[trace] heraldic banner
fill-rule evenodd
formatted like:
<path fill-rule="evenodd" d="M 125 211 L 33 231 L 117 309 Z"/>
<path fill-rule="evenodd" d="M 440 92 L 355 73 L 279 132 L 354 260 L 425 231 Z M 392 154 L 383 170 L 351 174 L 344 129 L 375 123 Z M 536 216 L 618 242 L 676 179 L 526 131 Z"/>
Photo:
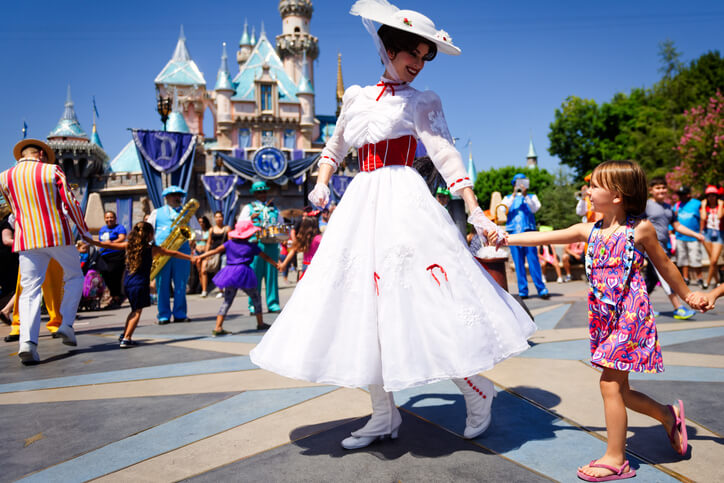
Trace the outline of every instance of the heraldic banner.
<path fill-rule="evenodd" d="M 207 199 L 213 212 L 221 211 L 223 215 L 225 224 L 229 226 L 234 226 L 235 222 L 234 217 L 238 204 L 239 200 L 236 190 L 236 186 L 243 184 L 243 179 L 236 175 L 222 174 L 224 175 L 206 175 L 202 176 L 202 182 L 206 190 Z"/>
<path fill-rule="evenodd" d="M 163 174 L 170 174 L 170 180 L 169 185 L 176 185 L 188 192 L 193 165 L 196 144 L 195 135 L 187 133 L 134 129 L 132 133 L 134 142 L 139 155 L 142 173 L 154 208 L 161 208 L 164 203 L 161 194 L 164 188 Z"/>

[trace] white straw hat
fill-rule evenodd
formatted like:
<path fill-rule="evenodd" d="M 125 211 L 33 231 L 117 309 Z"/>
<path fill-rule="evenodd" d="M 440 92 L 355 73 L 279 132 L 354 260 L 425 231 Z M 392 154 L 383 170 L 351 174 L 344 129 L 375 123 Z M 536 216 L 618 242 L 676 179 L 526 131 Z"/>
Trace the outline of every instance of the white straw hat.
<path fill-rule="evenodd" d="M 462 51 L 452 43 L 452 39 L 446 31 L 436 29 L 434 22 L 423 14 L 412 10 L 402 10 L 385 0 L 358 0 L 351 8 L 350 13 L 400 30 L 412 33 L 431 41 L 437 45 L 438 51 L 451 55 L 459 55 Z"/>

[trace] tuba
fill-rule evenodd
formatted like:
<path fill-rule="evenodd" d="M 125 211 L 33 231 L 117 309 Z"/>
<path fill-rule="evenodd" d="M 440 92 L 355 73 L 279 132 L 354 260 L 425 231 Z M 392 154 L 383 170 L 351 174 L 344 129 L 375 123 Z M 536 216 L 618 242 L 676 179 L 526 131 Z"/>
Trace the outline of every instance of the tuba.
<path fill-rule="evenodd" d="M 188 225 L 191 218 L 195 213 L 199 207 L 199 202 L 192 198 L 184 205 L 178 215 L 174 220 L 171 226 L 171 231 L 169 235 L 160 246 L 168 250 L 178 250 L 185 242 L 194 239 L 194 234 Z M 153 280 L 168 261 L 169 256 L 163 255 L 158 255 L 153 261 L 150 278 Z"/>

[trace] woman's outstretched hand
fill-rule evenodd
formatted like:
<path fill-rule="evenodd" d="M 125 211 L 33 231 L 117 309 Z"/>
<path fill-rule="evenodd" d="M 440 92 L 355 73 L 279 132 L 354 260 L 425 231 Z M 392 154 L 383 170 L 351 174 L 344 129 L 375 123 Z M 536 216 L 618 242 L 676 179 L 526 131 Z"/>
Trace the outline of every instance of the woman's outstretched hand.
<path fill-rule="evenodd" d="M 312 191 L 309 193 L 308 198 L 311 203 L 316 206 L 320 208 L 325 208 L 329 201 L 330 195 L 330 191 L 327 185 L 321 183 L 317 183 Z"/>
<path fill-rule="evenodd" d="M 480 207 L 476 207 L 470 215 L 467 221 L 474 226 L 482 241 L 489 245 L 495 245 L 497 249 L 507 244 L 507 234 L 499 228 L 496 224 L 486 217 L 483 211 Z"/>

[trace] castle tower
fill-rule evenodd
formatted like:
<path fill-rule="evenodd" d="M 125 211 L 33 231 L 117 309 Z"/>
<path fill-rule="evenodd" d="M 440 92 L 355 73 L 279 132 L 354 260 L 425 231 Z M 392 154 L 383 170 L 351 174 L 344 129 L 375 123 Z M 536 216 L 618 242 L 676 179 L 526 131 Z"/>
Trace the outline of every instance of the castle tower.
<path fill-rule="evenodd" d="M 230 132 L 232 127 L 231 98 L 234 92 L 234 88 L 229 73 L 227 60 L 226 43 L 222 43 L 222 49 L 221 64 L 217 76 L 216 84 L 214 90 L 216 94 L 216 104 L 217 110 L 215 130 L 219 148 L 231 149 L 232 145 L 231 141 Z"/>
<path fill-rule="evenodd" d="M 67 95 L 63 114 L 56 126 L 50 133 L 47 140 L 74 139 L 84 141 L 90 140 L 78 121 L 74 108 L 74 104 L 71 97 L 71 86 L 68 84 L 67 91 Z"/>
<path fill-rule="evenodd" d="M 535 167 L 538 165 L 537 156 L 532 139 L 532 137 L 531 136 L 529 143 L 529 148 L 527 156 L 527 166 L 530 167 Z"/>
<path fill-rule="evenodd" d="M 319 53 L 317 37 L 310 35 L 310 25 L 313 9 L 311 0 L 280 0 L 278 8 L 282 19 L 282 34 L 276 37 L 276 50 L 284 65 L 285 70 L 295 83 L 299 83 L 301 76 L 305 75 L 310 83 L 314 86 L 313 61 L 317 58 Z M 310 61 L 305 68 L 304 55 Z"/>
<path fill-rule="evenodd" d="M 155 79 L 155 84 L 162 97 L 168 97 L 175 96 L 178 100 L 180 109 L 191 132 L 203 136 L 203 119 L 206 106 L 206 84 L 203 74 L 191 57 L 187 47 L 183 27 L 181 26 L 179 38 L 171 59 Z"/>
<path fill-rule="evenodd" d="M 301 76 L 297 86 L 297 96 L 301 104 L 301 111 L 300 128 L 306 138 L 312 140 L 315 123 L 315 96 L 313 87 L 304 73 L 307 63 L 305 54 L 304 56 L 302 66 L 303 67 Z"/>
<path fill-rule="evenodd" d="M 341 110 L 343 102 L 344 91 L 345 91 L 342 74 L 341 59 L 341 53 L 338 53 L 337 79 L 336 92 L 336 101 L 337 105 L 335 117 L 339 117 Z"/>
<path fill-rule="evenodd" d="M 253 45 L 250 39 L 248 31 L 248 24 L 245 18 L 243 33 L 239 43 L 239 49 L 236 54 L 237 62 L 239 66 L 239 70 L 241 70 L 244 64 L 248 59 L 253 48 Z"/>

